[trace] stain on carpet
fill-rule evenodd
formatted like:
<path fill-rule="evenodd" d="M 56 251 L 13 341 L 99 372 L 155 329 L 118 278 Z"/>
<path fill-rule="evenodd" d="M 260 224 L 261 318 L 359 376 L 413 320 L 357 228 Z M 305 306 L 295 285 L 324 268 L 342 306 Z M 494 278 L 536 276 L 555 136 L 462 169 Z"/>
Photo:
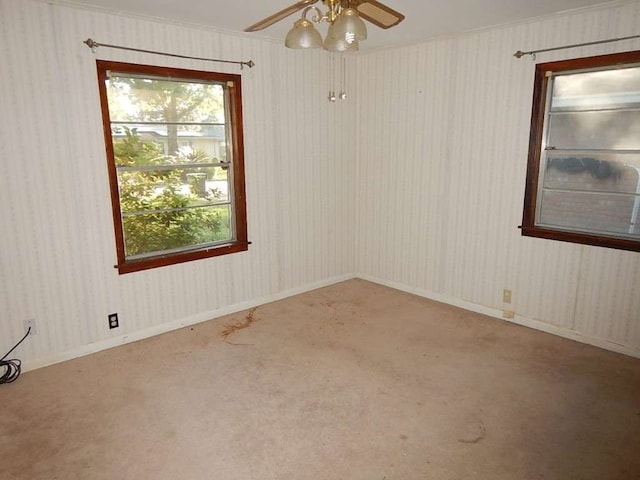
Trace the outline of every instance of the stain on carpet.
<path fill-rule="evenodd" d="M 258 307 L 253 307 L 255 308 L 250 309 L 243 320 L 231 324 L 227 324 L 220 334 L 221 338 L 228 343 L 229 336 L 236 332 L 247 328 L 251 326 L 255 321 L 255 313 Z"/>
<path fill-rule="evenodd" d="M 458 440 L 458 442 L 466 444 L 476 444 L 481 442 L 486 436 L 486 429 L 482 421 L 481 421 L 468 424 L 465 430 L 461 436 Z"/>

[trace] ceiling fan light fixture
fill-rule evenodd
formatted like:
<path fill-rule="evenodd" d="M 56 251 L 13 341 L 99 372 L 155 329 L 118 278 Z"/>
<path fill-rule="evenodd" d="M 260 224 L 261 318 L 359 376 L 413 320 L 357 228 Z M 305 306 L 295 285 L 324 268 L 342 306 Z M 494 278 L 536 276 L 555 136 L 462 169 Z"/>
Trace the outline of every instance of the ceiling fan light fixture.
<path fill-rule="evenodd" d="M 337 39 L 344 39 L 348 44 L 357 41 L 367 40 L 367 29 L 365 24 L 358 14 L 357 10 L 354 8 L 345 8 L 340 14 L 328 31 L 328 36 Z"/>
<path fill-rule="evenodd" d="M 377 0 L 297 0 L 295 3 L 256 23 L 246 28 L 246 32 L 253 32 L 264 29 L 281 20 L 293 14 L 302 10 L 302 19 L 295 23 L 293 28 L 288 34 L 285 40 L 285 44 L 288 48 L 301 49 L 317 48 L 323 45 L 322 37 L 312 24 L 328 23 L 329 27 L 328 35 L 333 38 L 325 40 L 324 48 L 333 51 L 350 51 L 357 50 L 357 42 L 367 39 L 367 29 L 363 19 L 383 29 L 391 28 L 404 20 L 404 15 Z M 326 7 L 325 13 L 314 5 L 320 2 Z M 314 13 L 307 21 L 308 12 Z M 348 45 L 355 45 L 351 47 L 344 46 L 345 41 Z"/>
<path fill-rule="evenodd" d="M 305 18 L 301 18 L 294 23 L 294 27 L 289 31 L 285 39 L 285 47 L 293 49 L 311 49 L 323 47 L 322 35 L 315 29 L 312 22 Z"/>

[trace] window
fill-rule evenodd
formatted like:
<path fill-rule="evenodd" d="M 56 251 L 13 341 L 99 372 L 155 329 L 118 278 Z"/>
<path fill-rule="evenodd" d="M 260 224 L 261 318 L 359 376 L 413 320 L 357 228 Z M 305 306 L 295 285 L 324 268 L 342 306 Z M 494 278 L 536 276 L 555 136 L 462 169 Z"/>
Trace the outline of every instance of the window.
<path fill-rule="evenodd" d="M 109 173 L 119 273 L 126 273 L 209 257 L 244 251 L 248 249 L 244 179 L 241 90 L 241 76 L 98 60 L 97 65 Z"/>
<path fill-rule="evenodd" d="M 536 68 L 527 177 L 523 217 L 522 234 L 565 241 L 630 250 L 640 251 L 640 51 L 539 64 Z"/>

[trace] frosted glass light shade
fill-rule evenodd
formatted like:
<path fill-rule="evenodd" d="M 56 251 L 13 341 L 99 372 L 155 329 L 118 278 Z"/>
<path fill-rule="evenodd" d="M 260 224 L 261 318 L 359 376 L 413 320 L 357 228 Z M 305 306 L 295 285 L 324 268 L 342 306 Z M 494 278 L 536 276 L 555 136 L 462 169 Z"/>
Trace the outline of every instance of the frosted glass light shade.
<path fill-rule="evenodd" d="M 320 33 L 316 30 L 311 21 L 307 20 L 303 18 L 295 22 L 294 26 L 288 33 L 285 39 L 285 46 L 294 49 L 307 49 L 320 48 L 323 43 Z"/>
<path fill-rule="evenodd" d="M 357 40 L 351 43 L 347 43 L 345 39 L 341 38 L 332 38 L 330 34 L 328 34 L 322 47 L 326 50 L 334 52 L 357 52 L 359 49 L 359 44 Z"/>
<path fill-rule="evenodd" d="M 365 23 L 359 16 L 356 9 L 352 8 L 347 8 L 342 11 L 340 15 L 330 27 L 328 35 L 337 39 L 344 39 L 347 43 L 351 43 L 367 39 L 367 31 Z"/>

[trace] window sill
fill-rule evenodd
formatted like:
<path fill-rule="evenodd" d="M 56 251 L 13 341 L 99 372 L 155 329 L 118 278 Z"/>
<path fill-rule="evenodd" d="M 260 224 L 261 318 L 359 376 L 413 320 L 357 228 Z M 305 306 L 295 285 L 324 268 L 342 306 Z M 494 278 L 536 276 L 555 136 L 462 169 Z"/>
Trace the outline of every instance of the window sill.
<path fill-rule="evenodd" d="M 182 263 L 188 262 L 196 260 L 236 253 L 248 250 L 250 242 L 234 242 L 232 243 L 210 247 L 162 256 L 152 257 L 136 260 L 127 261 L 121 264 L 113 266 L 118 269 L 118 274 L 124 274 Z"/>
<path fill-rule="evenodd" d="M 556 230 L 532 226 L 520 226 L 523 236 L 535 237 L 580 244 L 603 247 L 632 251 L 640 251 L 640 241 L 628 239 L 616 238 L 582 233 Z"/>

